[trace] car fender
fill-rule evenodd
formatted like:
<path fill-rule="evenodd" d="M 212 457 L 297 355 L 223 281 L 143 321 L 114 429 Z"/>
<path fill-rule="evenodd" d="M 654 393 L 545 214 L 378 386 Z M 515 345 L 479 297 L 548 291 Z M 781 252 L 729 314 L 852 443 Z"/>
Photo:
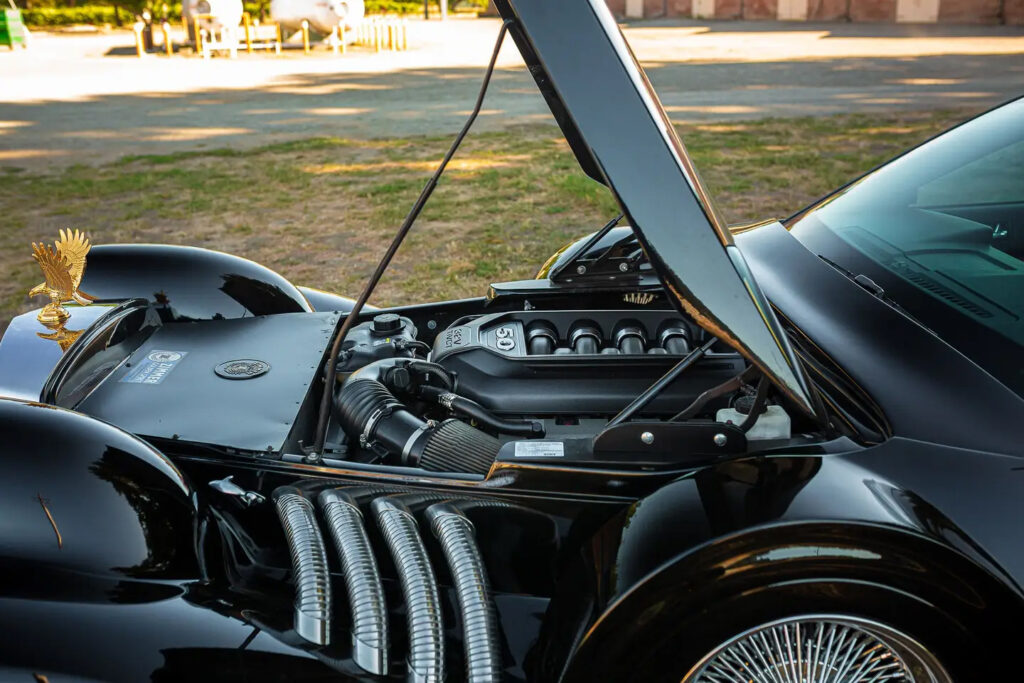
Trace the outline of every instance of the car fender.
<path fill-rule="evenodd" d="M 3 595 L 51 600 L 56 598 L 87 599 L 90 594 L 105 595 L 121 582 L 142 579 L 165 581 L 199 577 L 195 535 L 198 502 L 188 480 L 168 458 L 147 443 L 108 424 L 82 414 L 44 404 L 0 398 L 0 504 L 0 565 L 4 567 Z"/>
<path fill-rule="evenodd" d="M 779 610 L 799 614 L 821 613 L 821 604 L 847 603 L 852 614 L 921 627 L 934 619 L 986 646 L 985 652 L 972 651 L 1000 671 L 999 657 L 1013 651 L 1004 624 L 1019 623 L 1022 616 L 1019 597 L 967 556 L 946 545 L 907 530 L 840 520 L 826 520 L 810 523 L 783 523 L 720 538 L 679 556 L 653 572 L 612 603 L 588 629 L 568 662 L 563 681 L 679 679 L 685 668 L 670 666 L 671 658 L 685 648 L 703 654 L 721 642 L 721 635 L 702 638 L 710 625 L 736 618 L 737 602 L 750 612 L 732 627 L 730 636 L 776 617 Z M 911 600 L 915 609 L 893 609 L 889 601 L 897 597 Z M 771 591 L 785 588 L 786 598 L 773 597 Z"/>
<path fill-rule="evenodd" d="M 645 668 L 638 661 L 647 657 L 656 670 L 658 658 L 678 647 L 679 638 L 691 642 L 724 601 L 796 582 L 824 581 L 877 587 L 879 597 L 898 591 L 973 633 L 984 642 L 997 643 L 1003 636 L 993 625 L 1024 616 L 1021 593 L 993 559 L 952 520 L 912 490 L 864 466 L 864 458 L 839 456 L 748 458 L 712 466 L 671 483 L 630 506 L 592 541 L 589 557 L 600 558 L 581 574 L 559 580 L 560 585 L 587 585 L 593 593 L 585 600 L 577 594 L 557 601 L 548 630 L 577 630 L 566 657 L 548 653 L 547 662 L 564 661 L 563 680 L 626 680 Z M 858 605 L 870 614 L 888 613 L 884 596 L 874 604 Z"/>
<path fill-rule="evenodd" d="M 215 251 L 193 247 L 149 244 L 137 245 L 116 244 L 95 246 L 91 249 L 80 290 L 104 303 L 139 298 L 150 301 L 166 322 L 235 318 L 314 310 L 304 295 L 283 276 L 264 266 L 243 258 Z"/>

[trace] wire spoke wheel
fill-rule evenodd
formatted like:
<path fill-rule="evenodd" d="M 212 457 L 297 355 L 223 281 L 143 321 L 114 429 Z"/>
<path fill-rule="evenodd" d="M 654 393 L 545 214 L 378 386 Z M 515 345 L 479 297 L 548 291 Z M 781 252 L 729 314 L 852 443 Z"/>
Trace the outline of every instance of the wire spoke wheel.
<path fill-rule="evenodd" d="M 800 616 L 780 620 L 753 628 L 721 644 L 701 660 L 683 679 L 683 683 L 952 683 L 952 679 L 932 653 L 907 635 L 888 626 L 861 618 L 840 616 Z"/>

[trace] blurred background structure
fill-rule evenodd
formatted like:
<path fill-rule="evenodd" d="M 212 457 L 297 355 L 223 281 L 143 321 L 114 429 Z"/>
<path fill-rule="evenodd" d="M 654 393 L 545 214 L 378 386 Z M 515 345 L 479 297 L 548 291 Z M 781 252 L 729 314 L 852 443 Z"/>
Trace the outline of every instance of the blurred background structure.
<path fill-rule="evenodd" d="M 975 24 L 1024 24 L 1024 0 L 607 0 L 609 6 L 615 13 L 628 18 L 661 18 L 668 17 L 731 20 L 767 20 L 912 23 Z"/>
<path fill-rule="evenodd" d="M 621 19 L 657 19 L 668 18 L 734 20 L 770 20 L 828 22 L 976 24 L 996 24 L 1019 25 L 1024 23 L 1024 0 L 606 0 L 610 9 Z M 82 25 L 129 26 L 146 11 L 156 22 L 169 21 L 176 24 L 182 13 L 182 2 L 161 0 L 21 0 L 20 5 L 25 23 L 31 28 Z M 493 14 L 487 0 L 429 0 L 426 4 L 421 0 L 365 0 L 367 14 L 421 15 L 426 11 L 438 16 L 444 11 Z M 272 0 L 245 0 L 244 9 L 254 17 L 264 21 L 270 18 Z M 211 0 L 185 0 L 185 14 L 189 13 L 189 4 L 210 6 Z M 335 5 L 344 5 L 344 0 L 319 3 L 331 11 Z"/>

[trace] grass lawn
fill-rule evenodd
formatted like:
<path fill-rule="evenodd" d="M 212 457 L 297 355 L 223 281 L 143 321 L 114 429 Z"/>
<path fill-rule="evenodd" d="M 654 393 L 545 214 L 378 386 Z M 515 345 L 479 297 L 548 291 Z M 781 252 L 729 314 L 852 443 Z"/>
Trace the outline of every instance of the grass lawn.
<path fill-rule="evenodd" d="M 295 283 L 355 295 L 449 143 L 449 138 L 424 137 L 363 141 L 326 138 L 273 145 L 249 151 L 217 150 L 175 155 L 136 157 L 100 167 L 77 166 L 51 175 L 29 175 L 0 166 L 0 206 L 4 207 L 0 232 L 0 331 L 13 315 L 44 303 L 29 300 L 24 293 L 43 278 L 31 256 L 31 241 L 52 241 L 61 227 L 86 229 L 95 243 L 156 242 L 203 246 L 241 255 L 270 266 Z M 618 212 L 606 188 L 584 177 L 555 127 L 537 125 L 504 132 L 469 136 L 374 296 L 373 303 L 383 305 L 481 295 L 490 281 L 530 277 L 549 254 L 568 240 L 597 228 Z M 678 127 L 681 134 L 727 221 L 735 223 L 788 215 L 817 197 L 966 116 L 965 112 L 932 112 L 877 116 L 853 115 Z"/>

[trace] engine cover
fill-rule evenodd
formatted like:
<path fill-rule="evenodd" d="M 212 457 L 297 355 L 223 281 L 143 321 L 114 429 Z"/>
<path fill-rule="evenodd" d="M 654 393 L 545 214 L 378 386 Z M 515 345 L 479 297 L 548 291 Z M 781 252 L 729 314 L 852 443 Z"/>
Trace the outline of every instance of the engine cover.
<path fill-rule="evenodd" d="M 680 319 L 674 311 L 626 311 L 537 311 L 492 314 L 458 322 L 437 336 L 430 358 L 457 375 L 457 394 L 473 399 L 497 413 L 509 415 L 562 416 L 614 415 L 684 357 L 687 350 L 704 341 L 703 332 L 696 326 Z M 741 373 L 746 365 L 738 353 L 712 351 L 672 383 L 644 410 L 644 414 L 675 414 L 705 390 Z"/>
<path fill-rule="evenodd" d="M 165 324 L 158 329 L 76 407 L 78 411 L 104 420 L 140 436 L 215 445 L 247 452 L 277 452 L 296 446 L 291 434 L 303 426 L 295 424 L 302 409 L 328 346 L 337 317 L 335 313 L 294 313 L 238 319 Z"/>

